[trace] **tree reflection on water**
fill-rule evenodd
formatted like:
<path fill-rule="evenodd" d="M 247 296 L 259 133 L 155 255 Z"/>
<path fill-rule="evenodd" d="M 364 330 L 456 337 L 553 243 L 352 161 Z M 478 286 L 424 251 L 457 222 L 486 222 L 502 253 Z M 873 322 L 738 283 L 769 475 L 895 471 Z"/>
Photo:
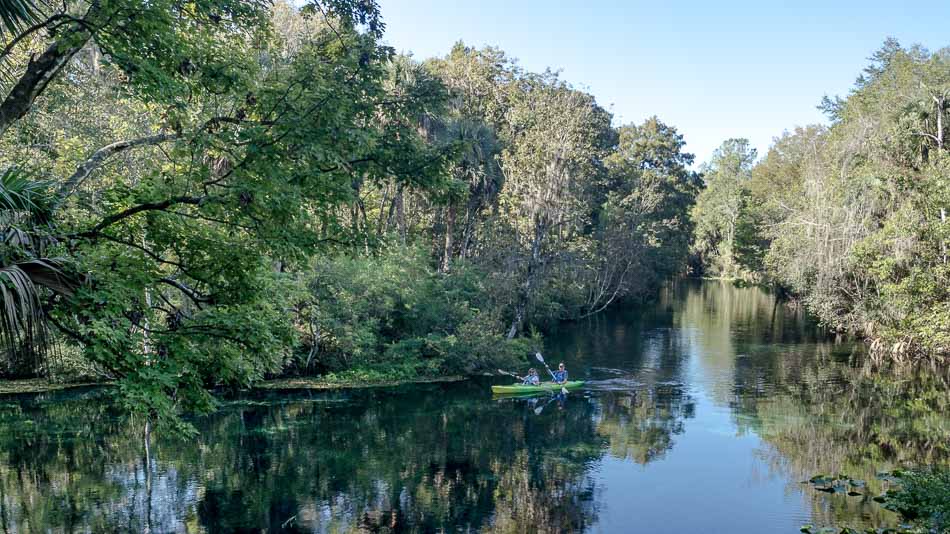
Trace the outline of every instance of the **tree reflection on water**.
<path fill-rule="evenodd" d="M 786 311 L 760 290 L 696 285 L 672 289 L 649 311 L 622 312 L 568 329 L 553 342 L 575 376 L 592 377 L 589 390 L 558 399 L 492 399 L 485 381 L 342 392 L 257 394 L 226 402 L 216 415 L 195 421 L 200 435 L 188 443 L 154 433 L 146 452 L 140 421 L 131 421 L 97 389 L 0 398 L 0 532 L 240 532 L 430 532 L 434 531 L 555 532 L 590 530 L 602 514 L 604 483 L 597 471 L 606 459 L 648 466 L 670 458 L 700 412 L 696 391 L 729 411 L 736 434 L 759 436 L 758 453 L 772 472 L 800 491 L 800 481 L 819 473 L 844 474 L 867 481 L 866 495 L 859 497 L 804 491 L 812 516 L 823 524 L 888 524 L 895 520 L 871 499 L 886 487 L 874 474 L 901 464 L 950 464 L 950 387 L 941 373 L 874 369 L 849 345 L 822 342 L 796 311 Z"/>

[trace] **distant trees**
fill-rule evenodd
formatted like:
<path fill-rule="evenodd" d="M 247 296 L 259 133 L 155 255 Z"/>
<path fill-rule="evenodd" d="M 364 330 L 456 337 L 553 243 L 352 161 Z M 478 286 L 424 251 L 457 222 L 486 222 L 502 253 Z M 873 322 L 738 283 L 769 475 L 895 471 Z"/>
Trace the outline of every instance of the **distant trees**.
<path fill-rule="evenodd" d="M 593 218 L 595 241 L 594 260 L 589 271 L 588 294 L 585 303 L 586 313 L 595 313 L 622 298 L 647 296 L 665 279 L 683 272 L 693 227 L 689 214 L 700 187 L 699 176 L 688 168 L 693 163 L 693 155 L 683 151 L 685 140 L 675 129 L 653 116 L 640 124 L 620 127 L 618 145 L 605 159 L 606 169 L 603 180 L 594 184 L 592 193 L 596 208 Z"/>
<path fill-rule="evenodd" d="M 827 99 L 821 104 L 832 120 L 831 127 L 811 126 L 790 132 L 777 139 L 765 158 L 754 167 L 738 194 L 728 198 L 744 198 L 735 232 L 733 257 L 754 276 L 771 280 L 799 296 L 829 327 L 868 335 L 876 354 L 902 360 L 922 358 L 945 360 L 950 356 L 950 266 L 947 252 L 950 200 L 950 156 L 947 144 L 950 83 L 950 49 L 930 52 L 919 47 L 906 48 L 889 39 L 873 57 L 847 98 Z M 716 178 L 707 178 L 708 187 L 696 204 L 698 253 L 706 252 L 712 236 L 728 242 L 730 224 L 723 224 L 725 210 L 710 207 Z"/>
<path fill-rule="evenodd" d="M 609 115 L 596 104 L 591 96 L 571 89 L 561 82 L 548 76 L 526 78 L 513 98 L 512 107 L 508 115 L 513 133 L 510 145 L 502 154 L 501 161 L 505 180 L 501 201 L 508 225 L 513 230 L 515 250 L 513 265 L 519 274 L 520 287 L 516 291 L 512 321 L 508 331 L 509 339 L 518 333 L 546 268 L 570 247 L 570 243 L 589 226 L 589 209 L 586 186 L 602 169 L 602 159 L 606 152 L 610 132 Z"/>
<path fill-rule="evenodd" d="M 705 187 L 699 195 L 693 213 L 696 228 L 693 249 L 704 269 L 712 274 L 729 277 L 738 276 L 742 267 L 740 260 L 740 239 L 745 237 L 742 233 L 745 213 L 748 209 L 747 191 L 757 150 L 750 147 L 747 139 L 728 139 L 714 153 L 711 161 L 703 166 L 702 171 Z"/>

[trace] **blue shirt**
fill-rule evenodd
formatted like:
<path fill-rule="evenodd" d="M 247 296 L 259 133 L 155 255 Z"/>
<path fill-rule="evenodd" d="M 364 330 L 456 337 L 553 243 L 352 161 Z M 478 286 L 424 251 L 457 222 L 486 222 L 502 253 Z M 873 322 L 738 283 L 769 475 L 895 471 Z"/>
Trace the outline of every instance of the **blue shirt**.
<path fill-rule="evenodd" d="M 568 371 L 564 370 L 553 371 L 552 375 L 555 382 L 559 383 L 563 383 L 568 381 Z"/>
<path fill-rule="evenodd" d="M 524 385 L 539 385 L 540 381 L 538 376 L 536 375 L 531 375 L 524 377 L 523 384 Z"/>

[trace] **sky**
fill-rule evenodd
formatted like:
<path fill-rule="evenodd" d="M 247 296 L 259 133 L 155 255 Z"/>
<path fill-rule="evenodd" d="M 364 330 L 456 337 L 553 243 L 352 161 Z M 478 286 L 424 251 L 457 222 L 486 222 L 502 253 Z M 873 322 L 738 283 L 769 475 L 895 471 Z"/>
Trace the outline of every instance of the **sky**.
<path fill-rule="evenodd" d="M 797 126 L 827 121 L 816 107 L 824 95 L 846 95 L 871 54 L 891 35 L 905 45 L 917 43 L 934 50 L 950 45 L 950 0 L 900 2 L 835 0 L 815 1 L 697 1 L 419 0 L 378 0 L 386 26 L 385 42 L 400 52 L 411 52 L 418 60 L 445 55 L 457 40 L 476 47 L 488 45 L 500 47 L 529 71 L 559 70 L 566 81 L 593 94 L 600 104 L 613 112 L 616 124 L 639 122 L 654 115 L 679 130 L 698 163 L 706 161 L 725 138 L 746 137 L 763 157 L 774 138 Z"/>

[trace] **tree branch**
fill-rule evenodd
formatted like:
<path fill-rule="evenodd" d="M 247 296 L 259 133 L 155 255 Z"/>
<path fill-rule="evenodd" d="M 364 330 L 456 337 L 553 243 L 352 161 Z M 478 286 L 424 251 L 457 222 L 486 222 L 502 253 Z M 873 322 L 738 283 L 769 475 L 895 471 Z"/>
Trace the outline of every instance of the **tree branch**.
<path fill-rule="evenodd" d="M 180 134 L 158 134 L 150 136 L 116 142 L 99 149 L 86 160 L 78 166 L 76 171 L 64 182 L 56 193 L 57 204 L 73 193 L 91 172 L 100 166 L 105 160 L 118 153 L 140 146 L 159 144 L 180 137 Z"/>
<path fill-rule="evenodd" d="M 100 222 L 90 229 L 65 236 L 68 239 L 94 238 L 98 237 L 102 230 L 118 222 L 142 212 L 149 211 L 162 211 L 174 205 L 184 204 L 199 205 L 211 199 L 207 196 L 193 197 L 195 196 L 179 196 L 160 202 L 148 203 L 140 204 L 106 217 Z"/>
<path fill-rule="evenodd" d="M 41 55 L 31 58 L 23 74 L 0 105 L 0 138 L 18 120 L 22 118 L 31 108 L 34 102 L 45 89 L 50 82 L 79 50 L 83 48 L 92 36 L 84 21 L 77 21 L 75 26 L 65 33 L 63 37 L 52 42 Z M 87 15 L 94 10 L 98 11 L 98 4 L 94 3 Z"/>
<path fill-rule="evenodd" d="M 39 30 L 45 28 L 54 22 L 63 19 L 73 19 L 65 14 L 57 14 L 30 27 L 25 29 L 8 42 L 1 53 L 0 51 L 0 60 L 8 56 L 16 45 L 18 43 L 27 37 Z"/>
<path fill-rule="evenodd" d="M 165 277 L 158 280 L 160 282 L 176 288 L 191 299 L 196 304 L 199 309 L 201 309 L 201 304 L 206 303 L 211 303 L 212 299 L 209 297 L 203 296 L 196 291 L 185 284 L 169 277 Z"/>
<path fill-rule="evenodd" d="M 184 274 L 194 279 L 203 282 L 207 282 L 191 273 L 183 264 L 162 257 L 153 251 L 141 245 L 115 237 L 103 232 L 98 234 L 98 237 L 114 243 L 134 248 L 141 251 L 155 261 L 159 263 L 173 266 L 177 268 Z"/>

